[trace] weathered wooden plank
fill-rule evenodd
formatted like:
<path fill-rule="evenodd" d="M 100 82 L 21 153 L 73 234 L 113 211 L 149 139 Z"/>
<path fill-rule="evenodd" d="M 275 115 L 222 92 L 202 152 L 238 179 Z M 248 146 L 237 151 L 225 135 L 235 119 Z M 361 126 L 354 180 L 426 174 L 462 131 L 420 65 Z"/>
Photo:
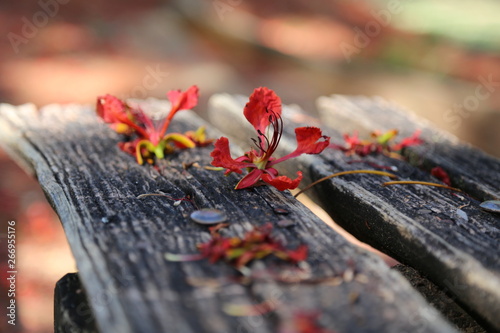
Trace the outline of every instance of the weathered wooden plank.
<path fill-rule="evenodd" d="M 455 302 L 457 300 L 450 297 L 440 288 L 431 282 L 424 276 L 414 269 L 408 266 L 401 264 L 397 264 L 391 269 L 398 271 L 406 277 L 413 287 L 417 289 L 425 298 L 425 299 L 437 309 L 448 319 L 457 326 L 461 332 L 476 333 L 483 333 L 487 332 L 481 325 L 487 326 L 487 324 L 483 322 L 480 324 L 463 309 L 459 304 Z"/>
<path fill-rule="evenodd" d="M 380 184 L 389 179 L 363 175 L 332 179 L 319 184 L 307 192 L 331 215 L 338 224 L 362 241 L 419 270 L 487 320 L 495 329 L 500 329 L 500 238 L 500 220 L 499 216 L 480 210 L 477 202 L 465 196 L 452 194 L 447 190 L 418 186 L 397 186 L 382 188 Z M 335 172 L 358 169 L 374 169 L 367 164 L 350 162 L 359 158 L 346 157 L 342 151 L 328 149 L 318 156 L 307 156 L 282 166 L 283 170 L 293 175 L 298 169 L 306 173 L 302 186 Z M 239 96 L 217 95 L 210 100 L 209 114 L 212 122 L 242 143 L 256 135 L 250 125 L 243 131 L 227 124 L 246 123 L 242 113 L 243 107 L 247 99 Z M 311 118 L 294 108 L 284 108 L 285 130 L 278 156 L 291 152 L 296 147 L 292 128 L 307 124 L 321 127 L 327 135 L 331 135 L 333 143 L 343 144 L 342 134 L 345 129 L 342 119 L 327 122 L 336 128 L 326 127 L 326 122 Z M 461 145 L 447 141 L 437 148 L 427 150 L 427 155 L 441 154 L 436 160 L 443 161 L 443 165 L 453 165 L 458 157 L 465 161 L 471 152 L 470 162 L 488 159 L 488 163 L 475 165 L 478 174 L 488 174 L 484 167 L 498 170 L 500 163 L 496 160 L 469 148 L 452 153 L 449 161 L 446 153 Z M 398 168 L 396 174 L 403 180 L 437 181 L 428 173 L 406 162 L 383 156 L 369 156 L 362 159 L 373 163 Z M 490 178 L 496 175 L 489 173 L 490 179 L 483 182 L 481 177 L 469 181 L 470 186 L 463 186 L 462 190 L 493 196 L 498 189 Z M 364 117 L 352 116 L 345 130 L 355 129 L 354 122 L 363 120 L 365 132 L 377 129 L 369 127 L 371 123 Z M 472 165 L 465 174 L 459 174 L 460 167 L 453 168 L 458 180 L 472 179 Z M 401 115 L 399 121 L 403 128 L 410 127 L 406 123 L 412 121 Z M 358 106 L 343 112 L 350 115 L 357 112 Z M 425 129 L 422 138 L 431 142 L 433 137 L 427 137 Z M 403 132 L 408 135 L 414 131 L 411 127 Z"/>
<path fill-rule="evenodd" d="M 361 137 L 368 137 L 370 131 L 375 129 L 384 131 L 396 128 L 402 137 L 409 136 L 417 130 L 422 130 L 422 137 L 426 138 L 426 144 L 408 148 L 405 152 L 411 163 L 419 168 L 429 171 L 436 166 L 440 166 L 448 172 L 453 186 L 459 188 L 479 200 L 488 200 L 500 198 L 500 161 L 471 146 L 459 141 L 455 136 L 437 129 L 428 122 L 401 108 L 380 98 L 369 98 L 361 96 L 350 97 L 335 95 L 330 97 L 319 97 L 316 103 L 322 122 L 333 128 L 346 132 L 359 131 Z"/>
<path fill-rule="evenodd" d="M 291 196 L 268 187 L 239 191 L 232 190 L 237 176 L 224 177 L 222 173 L 194 167 L 184 170 L 182 164 L 196 161 L 201 165 L 209 164 L 210 147 L 186 150 L 174 154 L 158 168 L 137 165 L 132 157 L 121 152 L 116 146 L 118 137 L 94 116 L 93 108 L 74 105 L 45 107 L 39 112 L 29 107 L 18 108 L 3 104 L 0 108 L 0 141 L 9 145 L 35 172 L 48 198 L 60 217 L 76 260 L 80 276 L 100 332 L 276 332 L 280 322 L 287 321 L 295 311 L 319 311 L 323 326 L 343 332 L 399 332 L 403 331 L 448 332 L 454 331 L 407 283 L 401 276 L 390 271 L 379 258 L 349 244 Z M 262 277 L 245 284 L 238 280 L 238 272 L 223 263 L 210 264 L 206 261 L 188 262 L 169 262 L 164 259 L 164 253 L 196 253 L 196 244 L 210 239 L 207 228 L 190 222 L 188 215 L 196 208 L 188 201 L 174 206 L 174 201 L 159 197 L 137 198 L 140 194 L 161 192 L 176 198 L 191 196 L 198 207 L 214 207 L 225 210 L 231 223 L 223 235 L 242 235 L 253 226 L 269 222 L 275 224 L 284 217 L 276 213 L 275 208 L 283 208 L 291 212 L 285 217 L 297 224 L 290 228 L 275 228 L 274 235 L 291 248 L 305 243 L 309 246 L 310 254 L 306 264 L 309 268 L 308 279 L 298 284 L 280 284 L 271 278 Z M 275 312 L 256 317 L 233 317 L 224 312 L 224 306 L 232 303 L 252 305 L 265 300 L 277 300 L 280 304 Z M 177 132 L 192 129 L 203 123 L 192 114 L 183 111 L 172 125 Z M 296 274 L 288 266 L 272 259 L 264 259 L 251 267 L 255 270 L 274 270 Z M 208 134 L 215 137 L 219 134 L 209 129 Z"/>
<path fill-rule="evenodd" d="M 430 222 L 429 229 L 464 255 L 465 262 L 475 262 L 470 266 L 466 264 L 459 268 L 465 273 L 462 282 L 455 272 L 448 278 L 435 273 L 435 282 L 456 294 L 461 300 L 487 317 L 496 328 L 500 330 L 500 319 L 496 314 L 500 313 L 500 216 L 482 211 L 478 206 L 479 201 L 500 198 L 500 160 L 462 142 L 452 135 L 437 129 L 425 121 L 380 98 L 334 96 L 319 98 L 317 103 L 322 122 L 339 131 L 345 130 L 344 126 L 356 130 L 356 123 L 364 134 L 375 129 L 380 130 L 398 129 L 402 136 L 409 136 L 417 129 L 422 131 L 422 137 L 426 140 L 424 144 L 406 149 L 404 153 L 413 168 L 408 167 L 399 173 L 404 177 L 410 179 L 418 179 L 433 180 L 427 175 L 421 176 L 415 173 L 421 170 L 429 172 L 435 166 L 441 166 L 449 175 L 453 186 L 459 188 L 472 197 L 459 200 L 447 201 L 448 193 L 439 190 L 434 192 L 445 195 L 444 199 L 447 204 L 441 205 L 439 213 L 431 210 L 437 206 L 433 203 L 441 201 L 438 195 L 432 196 L 426 200 L 405 205 L 414 211 L 415 219 Z M 461 261 L 458 257 L 445 265 L 452 271 Z M 458 210 L 464 205 L 468 206 L 460 209 L 467 214 L 466 219 L 460 218 Z M 430 213 L 421 214 L 422 210 L 430 209 Z M 447 227 L 441 224 L 445 224 L 452 220 L 452 225 Z M 397 193 L 405 194 L 399 188 Z M 469 288 L 471 284 L 478 288 Z M 471 283 L 475 278 L 480 280 Z"/>

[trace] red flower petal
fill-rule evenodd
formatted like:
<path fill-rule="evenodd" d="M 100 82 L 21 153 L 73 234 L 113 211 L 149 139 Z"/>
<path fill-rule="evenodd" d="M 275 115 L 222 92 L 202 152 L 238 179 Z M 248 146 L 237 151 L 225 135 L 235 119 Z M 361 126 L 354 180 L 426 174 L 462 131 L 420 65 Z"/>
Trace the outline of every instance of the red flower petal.
<path fill-rule="evenodd" d="M 326 136 L 323 136 L 321 130 L 316 127 L 300 127 L 295 129 L 297 144 L 296 150 L 289 154 L 285 156 L 270 162 L 269 166 L 279 163 L 283 161 L 291 158 L 296 157 L 302 154 L 319 154 L 329 145 L 330 137 Z"/>
<path fill-rule="evenodd" d="M 293 250 L 287 250 L 287 253 L 291 261 L 298 262 L 306 260 L 308 255 L 308 246 L 306 245 L 300 245 L 297 249 Z"/>
<path fill-rule="evenodd" d="M 235 160 L 231 157 L 228 138 L 224 137 L 220 137 L 214 144 L 215 148 L 210 155 L 213 159 L 211 163 L 213 166 L 226 168 L 227 169 L 226 173 L 235 172 L 240 174 L 243 172 L 240 170 L 246 167 L 252 166 L 252 164 L 244 162 L 239 162 Z"/>
<path fill-rule="evenodd" d="M 419 137 L 421 132 L 420 130 L 416 130 L 410 137 L 407 137 L 397 144 L 393 145 L 390 147 L 392 151 L 398 151 L 406 147 L 418 145 L 422 144 L 424 141 Z"/>
<path fill-rule="evenodd" d="M 264 171 L 260 169 L 254 169 L 240 180 L 236 186 L 235 189 L 242 189 L 253 186 L 260 180 L 262 175 L 263 175 Z"/>
<path fill-rule="evenodd" d="M 136 139 L 136 140 L 129 142 L 119 142 L 118 145 L 121 150 L 131 155 L 134 155 L 135 157 L 137 143 L 141 140 L 140 139 Z"/>
<path fill-rule="evenodd" d="M 272 254 L 278 258 L 287 261 L 295 263 L 306 259 L 308 250 L 307 245 L 301 245 L 294 250 L 285 249 L 280 241 L 273 238 L 271 234 L 273 227 L 271 223 L 256 227 L 246 233 L 243 238 L 235 237 L 227 238 L 215 233 L 212 234 L 212 239 L 205 243 L 197 245 L 202 257 L 207 258 L 212 263 L 222 260 L 236 267 L 240 268 L 253 260 L 261 259 Z"/>
<path fill-rule="evenodd" d="M 97 113 L 105 122 L 113 124 L 125 124 L 137 132 L 141 137 L 147 138 L 148 136 L 145 130 L 134 122 L 134 120 L 130 119 L 134 117 L 130 114 L 129 114 L 126 106 L 124 102 L 117 98 L 111 95 L 107 94 L 106 95 L 97 97 L 97 105 L 96 109 Z M 116 130 L 117 126 L 113 126 Z"/>
<path fill-rule="evenodd" d="M 167 97 L 171 103 L 171 109 L 161 128 L 160 132 L 160 137 L 164 136 L 172 119 L 176 112 L 183 110 L 191 109 L 197 105 L 198 99 L 198 86 L 193 85 L 184 92 L 182 92 L 179 90 L 172 90 L 167 93 Z"/>
<path fill-rule="evenodd" d="M 269 118 L 270 114 L 269 112 L 273 112 L 277 116 L 281 116 L 281 99 L 276 95 L 274 91 L 265 87 L 261 87 L 254 90 L 249 99 L 249 100 L 244 109 L 244 114 L 246 118 L 253 126 L 257 132 L 265 133 L 265 129 L 269 126 L 270 122 Z"/>
<path fill-rule="evenodd" d="M 279 333 L 287 333 L 291 332 L 298 333 L 332 333 L 336 332 L 321 327 L 317 322 L 320 315 L 320 312 L 305 312 L 303 311 L 295 313 L 291 321 L 284 322 L 279 329 Z"/>
<path fill-rule="evenodd" d="M 240 268 L 244 266 L 249 262 L 254 259 L 255 259 L 255 254 L 252 252 L 247 251 L 246 253 L 245 251 L 242 255 L 237 258 L 234 264 L 234 265 L 236 268 Z"/>
<path fill-rule="evenodd" d="M 172 105 L 172 109 L 175 109 L 176 111 L 181 110 L 192 109 L 197 105 L 198 101 L 199 90 L 197 86 L 193 85 L 184 92 L 181 92 L 181 90 L 172 90 L 167 93 L 167 96 Z"/>
<path fill-rule="evenodd" d="M 296 137 L 298 145 L 296 152 L 300 152 L 300 154 L 318 154 L 322 152 L 329 144 L 330 137 L 323 136 L 321 130 L 315 127 L 301 127 L 295 129 Z M 323 138 L 323 141 L 317 141 Z"/>
<path fill-rule="evenodd" d="M 351 148 L 358 145 L 362 144 L 361 140 L 359 139 L 357 131 L 356 133 L 355 131 L 351 137 L 349 134 L 344 134 L 344 140 L 347 145 L 347 149 Z"/>
<path fill-rule="evenodd" d="M 124 119 L 128 119 L 124 102 L 117 98 L 111 95 L 107 94 L 106 95 L 97 97 L 97 113 L 105 122 L 110 123 L 123 122 Z"/>
<path fill-rule="evenodd" d="M 297 178 L 293 180 L 287 176 L 283 176 L 273 177 L 267 173 L 262 174 L 262 180 L 267 183 L 275 187 L 279 190 L 282 191 L 288 189 L 296 189 L 303 177 L 302 172 L 298 171 L 297 173 L 298 177 Z"/>
<path fill-rule="evenodd" d="M 432 175 L 443 182 L 444 183 L 449 186 L 451 186 L 451 181 L 449 176 L 445 170 L 439 166 L 438 166 L 431 169 L 431 175 Z"/>

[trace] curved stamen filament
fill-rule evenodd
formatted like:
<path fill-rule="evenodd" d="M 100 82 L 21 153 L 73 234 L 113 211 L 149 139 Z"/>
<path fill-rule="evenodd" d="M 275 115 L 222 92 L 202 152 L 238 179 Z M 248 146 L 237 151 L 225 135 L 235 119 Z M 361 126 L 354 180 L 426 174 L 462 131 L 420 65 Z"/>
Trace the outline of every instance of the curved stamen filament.
<path fill-rule="evenodd" d="M 261 129 L 257 129 L 258 137 L 251 139 L 253 142 L 259 153 L 257 155 L 259 162 L 265 166 L 267 162 L 277 148 L 282 136 L 283 128 L 283 121 L 280 115 L 271 110 L 266 108 L 266 113 L 269 113 L 268 119 L 269 123 L 266 128 L 266 134 L 263 133 Z M 272 130 L 272 136 L 269 134 Z"/>
<path fill-rule="evenodd" d="M 262 152 L 267 153 L 267 152 L 269 148 L 270 144 L 269 140 L 266 135 L 265 135 L 259 130 L 258 129 L 259 139 L 259 148 Z M 265 139 L 266 143 L 266 148 L 265 150 L 262 144 L 262 136 Z"/>
<path fill-rule="evenodd" d="M 261 145 L 261 139 L 259 138 L 258 142 L 257 139 L 253 138 L 250 139 L 253 141 L 253 142 L 255 146 L 258 150 L 262 150 Z"/>
<path fill-rule="evenodd" d="M 274 112 L 272 111 L 266 110 L 266 111 L 272 113 L 269 117 L 270 124 L 273 128 L 273 134 L 270 143 L 266 136 L 268 147 L 267 155 L 268 153 L 269 157 L 276 150 L 279 143 L 281 139 L 283 130 L 283 121 L 281 117 Z"/>

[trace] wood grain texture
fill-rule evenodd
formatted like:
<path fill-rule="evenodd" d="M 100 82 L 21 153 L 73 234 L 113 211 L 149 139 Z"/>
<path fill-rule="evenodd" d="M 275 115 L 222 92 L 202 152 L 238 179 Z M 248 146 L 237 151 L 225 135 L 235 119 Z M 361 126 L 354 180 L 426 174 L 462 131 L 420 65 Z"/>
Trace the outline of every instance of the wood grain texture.
<path fill-rule="evenodd" d="M 350 245 L 290 195 L 265 186 L 243 191 L 232 190 L 239 177 L 194 167 L 184 170 L 182 164 L 196 161 L 202 166 L 210 163 L 210 147 L 186 150 L 173 154 L 156 169 L 150 166 L 139 166 L 132 157 L 120 151 L 117 146 L 118 136 L 96 117 L 92 108 L 78 105 L 48 106 L 39 111 L 30 106 L 16 107 L 0 105 L 0 140 L 32 169 L 61 220 L 77 263 L 79 274 L 100 332 L 146 332 L 276 332 L 279 325 L 299 311 L 319 311 L 321 325 L 342 332 L 454 332 L 453 328 L 409 286 L 400 275 L 390 271 L 378 257 Z M 296 277 L 299 273 L 295 267 L 269 257 L 250 266 L 259 277 L 245 283 L 241 281 L 239 273 L 224 263 L 211 264 L 204 260 L 193 262 L 171 262 L 164 259 L 165 252 L 185 254 L 197 253 L 196 245 L 210 238 L 207 228 L 191 222 L 188 216 L 196 207 L 185 200 L 179 205 L 164 197 L 136 198 L 141 194 L 162 192 L 174 198 L 192 197 L 197 207 L 212 207 L 225 210 L 232 225 L 221 233 L 227 236 L 242 235 L 254 226 L 269 222 L 275 224 L 284 217 L 275 213 L 275 207 L 290 211 L 286 218 L 295 222 L 295 226 L 288 228 L 276 227 L 272 234 L 290 248 L 307 243 L 311 252 L 305 266 L 308 276 L 300 283 L 278 283 L 268 272 Z M 266 300 L 276 301 L 278 305 L 277 310 L 261 316 L 245 317 L 229 316 L 223 309 L 231 304 L 253 305 Z M 172 131 L 183 131 L 194 128 L 203 123 L 193 114 L 184 110 L 172 123 Z M 166 108 L 162 102 L 151 102 L 155 107 Z M 219 134 L 209 128 L 209 135 L 216 138 Z"/>
<path fill-rule="evenodd" d="M 389 178 L 368 175 L 352 175 L 321 182 L 306 193 L 315 199 L 333 218 L 340 225 L 360 240 L 417 269 L 451 294 L 471 310 L 480 315 L 496 329 L 500 328 L 500 216 L 482 211 L 478 206 L 479 202 L 465 195 L 455 194 L 443 189 L 411 185 L 386 187 L 380 185 Z M 410 163 L 383 156 L 349 157 L 339 150 L 327 149 L 320 155 L 303 156 L 295 161 L 281 166 L 283 172 L 293 175 L 300 169 L 305 175 L 302 186 L 336 172 L 357 169 L 375 169 L 366 162 L 397 168 L 395 173 L 402 180 L 439 181 L 428 173 L 430 160 L 450 171 L 454 185 L 476 198 L 484 199 L 498 196 L 498 180 L 499 160 L 458 142 L 450 136 L 428 127 L 399 111 L 396 116 L 391 113 L 395 108 L 389 109 L 382 101 L 345 97 L 334 107 L 329 103 L 329 110 L 335 109 L 335 114 L 327 112 L 324 100 L 320 100 L 324 119 L 311 118 L 296 108 L 284 107 L 285 131 L 277 157 L 291 152 L 296 146 L 293 128 L 306 125 L 318 126 L 337 144 L 343 144 L 342 134 L 359 128 L 361 137 L 376 129 L 400 129 L 404 135 L 411 135 L 417 126 L 423 129 L 422 137 L 427 143 L 416 149 L 408 150 Z M 247 99 L 240 96 L 216 95 L 210 101 L 209 113 L 212 123 L 232 136 L 239 143 L 248 145 L 248 138 L 255 136 L 255 130 L 248 125 L 246 131 L 236 130 L 229 123 L 247 123 L 242 114 L 243 107 Z M 342 110 L 343 117 L 335 117 Z M 432 141 L 439 135 L 439 142 Z"/>
<path fill-rule="evenodd" d="M 485 329 L 478 322 L 448 295 L 440 288 L 435 285 L 414 269 L 408 266 L 401 264 L 397 264 L 391 268 L 397 271 L 407 278 L 411 285 L 421 293 L 429 303 L 433 305 L 437 309 L 448 319 L 458 327 L 461 332 L 474 333 L 488 333 Z"/>
<path fill-rule="evenodd" d="M 394 104 L 379 98 L 369 98 L 361 96 L 349 97 L 338 95 L 328 97 L 319 97 L 316 103 L 323 123 L 336 129 L 351 133 L 355 128 L 361 135 L 366 137 L 374 128 L 383 131 L 397 128 L 400 133 L 401 137 L 409 136 L 417 130 L 422 130 L 422 137 L 426 138 L 427 144 L 408 148 L 406 154 L 412 164 L 422 169 L 429 171 L 435 166 L 441 166 L 450 176 L 453 186 L 458 187 L 477 199 L 482 201 L 500 198 L 500 163 L 498 159 L 492 157 L 476 148 L 459 141 L 456 137 L 446 132 L 439 130 L 424 120 Z"/>

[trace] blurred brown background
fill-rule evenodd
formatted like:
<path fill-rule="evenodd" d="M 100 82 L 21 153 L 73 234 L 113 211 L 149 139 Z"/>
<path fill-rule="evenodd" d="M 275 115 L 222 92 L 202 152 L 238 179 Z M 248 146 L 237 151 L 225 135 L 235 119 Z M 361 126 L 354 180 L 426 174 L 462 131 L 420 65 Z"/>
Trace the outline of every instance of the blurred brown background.
<path fill-rule="evenodd" d="M 256 86 L 267 86 L 275 90 L 286 104 L 296 103 L 314 114 L 314 101 L 319 95 L 339 94 L 378 95 L 396 102 L 465 140 L 496 156 L 500 156 L 500 23 L 497 16 L 500 11 L 500 2 L 493 0 L 390 1 L 222 0 L 133 1 L 59 0 L 22 1 L 5 0 L 0 3 L 0 102 L 13 104 L 32 103 L 41 106 L 51 103 L 93 103 L 97 95 L 109 93 L 122 97 L 163 97 L 166 91 L 198 84 L 202 97 L 196 110 L 203 116 L 208 97 L 213 93 L 226 92 L 249 95 Z M 52 332 L 52 293 L 55 282 L 67 272 L 76 270 L 60 224 L 34 180 L 23 173 L 4 153 L 0 153 L 0 254 L 5 255 L 6 221 L 17 221 L 18 279 L 18 332 Z M 0 303 L 4 301 L 6 261 L 1 257 Z M 2 318 L 0 330 L 10 329 Z"/>

